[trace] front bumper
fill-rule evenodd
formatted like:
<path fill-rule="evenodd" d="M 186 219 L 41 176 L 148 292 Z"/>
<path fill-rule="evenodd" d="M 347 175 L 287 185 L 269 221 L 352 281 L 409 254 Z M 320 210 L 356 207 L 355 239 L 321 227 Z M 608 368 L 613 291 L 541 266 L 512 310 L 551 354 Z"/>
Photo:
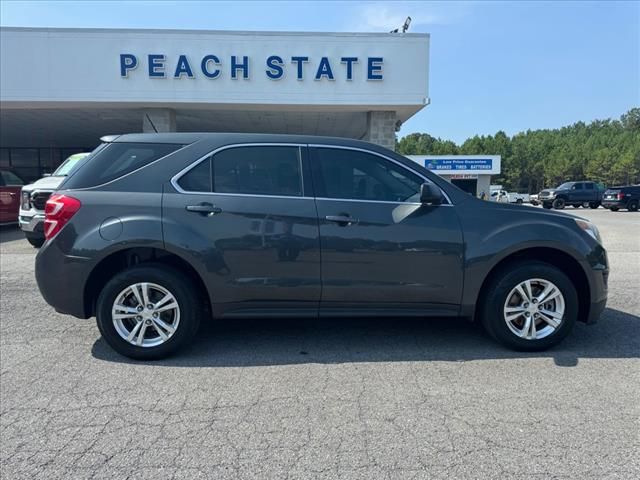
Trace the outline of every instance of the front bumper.
<path fill-rule="evenodd" d="M 588 261 L 583 263 L 583 267 L 587 273 L 590 297 L 590 301 L 588 305 L 588 314 L 579 320 L 589 324 L 593 324 L 597 322 L 606 305 L 608 294 L 609 263 L 605 248 L 599 247 L 594 253 L 591 265 Z"/>
<path fill-rule="evenodd" d="M 21 230 L 28 233 L 35 233 L 44 235 L 44 223 L 45 217 L 44 213 L 30 214 L 24 214 L 21 209 L 19 216 L 19 225 Z"/>

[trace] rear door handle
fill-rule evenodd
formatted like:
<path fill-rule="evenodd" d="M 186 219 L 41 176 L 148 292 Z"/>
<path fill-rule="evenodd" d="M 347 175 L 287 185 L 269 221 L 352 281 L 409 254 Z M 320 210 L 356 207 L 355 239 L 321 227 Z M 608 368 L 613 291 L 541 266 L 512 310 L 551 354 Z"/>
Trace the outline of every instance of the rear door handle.
<path fill-rule="evenodd" d="M 201 203 L 196 205 L 187 205 L 185 210 L 192 212 L 199 213 L 204 216 L 212 216 L 218 214 L 222 212 L 221 208 L 209 203 Z"/>
<path fill-rule="evenodd" d="M 358 220 L 353 218 L 353 217 L 346 215 L 329 215 L 325 217 L 325 220 L 332 222 L 337 223 L 341 226 L 347 226 L 352 225 L 359 222 L 358 221 Z"/>

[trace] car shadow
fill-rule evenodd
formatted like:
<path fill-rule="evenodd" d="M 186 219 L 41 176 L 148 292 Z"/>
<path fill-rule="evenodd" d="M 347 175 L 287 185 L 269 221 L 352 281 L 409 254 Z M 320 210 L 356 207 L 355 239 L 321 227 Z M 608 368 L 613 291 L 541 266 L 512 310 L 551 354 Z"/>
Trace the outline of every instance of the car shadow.
<path fill-rule="evenodd" d="M 430 362 L 434 361 L 453 362 L 517 358 L 552 358 L 557 366 L 567 367 L 576 366 L 581 358 L 638 358 L 640 354 L 640 317 L 613 309 L 606 309 L 597 325 L 588 326 L 579 322 L 568 338 L 558 346 L 544 352 L 528 353 L 511 351 L 490 339 L 477 324 L 461 319 L 398 319 L 390 318 L 358 319 L 354 318 L 332 319 L 234 320 L 209 322 L 202 326 L 194 344 L 170 358 L 152 362 L 153 366 L 188 367 L 229 367 L 289 365 L 310 363 L 331 364 L 369 362 Z M 147 364 L 123 357 L 112 350 L 100 337 L 93 345 L 92 353 L 95 358 L 105 361 L 135 364 Z"/>

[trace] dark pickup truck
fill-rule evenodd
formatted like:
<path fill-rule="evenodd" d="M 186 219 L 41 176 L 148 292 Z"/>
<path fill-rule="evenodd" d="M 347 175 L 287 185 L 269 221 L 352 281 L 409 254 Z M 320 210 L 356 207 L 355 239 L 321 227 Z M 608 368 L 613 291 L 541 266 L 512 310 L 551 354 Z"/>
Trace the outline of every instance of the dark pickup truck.
<path fill-rule="evenodd" d="M 546 208 L 562 209 L 567 205 L 571 205 L 576 208 L 587 204 L 590 208 L 594 209 L 598 208 L 601 204 L 604 188 L 602 185 L 591 181 L 581 181 L 577 182 L 567 182 L 554 189 L 546 189 L 540 192 L 538 198 L 539 202 Z"/>

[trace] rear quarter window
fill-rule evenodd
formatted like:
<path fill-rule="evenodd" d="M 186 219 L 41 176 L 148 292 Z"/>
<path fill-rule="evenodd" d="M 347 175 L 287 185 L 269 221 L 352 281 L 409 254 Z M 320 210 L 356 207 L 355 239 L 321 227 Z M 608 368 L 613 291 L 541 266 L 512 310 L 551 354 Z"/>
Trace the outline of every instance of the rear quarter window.
<path fill-rule="evenodd" d="M 132 143 L 110 143 L 97 148 L 71 175 L 63 184 L 65 188 L 85 188 L 100 185 L 112 181 L 149 164 L 180 149 L 183 145 L 176 144 Z"/>

